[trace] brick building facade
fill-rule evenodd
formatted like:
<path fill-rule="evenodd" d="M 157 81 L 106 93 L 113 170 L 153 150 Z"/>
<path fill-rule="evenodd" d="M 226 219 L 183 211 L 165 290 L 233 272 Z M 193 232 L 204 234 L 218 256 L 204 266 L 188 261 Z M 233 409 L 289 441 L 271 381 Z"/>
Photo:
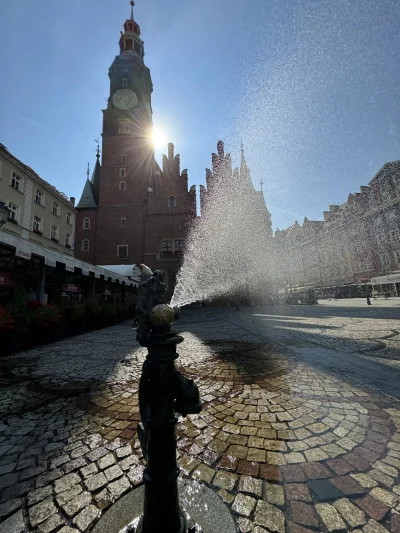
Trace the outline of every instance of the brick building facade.
<path fill-rule="evenodd" d="M 302 226 L 297 222 L 287 229 L 276 231 L 274 241 L 275 285 L 277 289 L 286 290 L 303 287 L 341 287 L 356 283 L 362 283 L 378 276 L 385 276 L 400 271 L 400 161 L 394 161 L 384 165 L 367 186 L 362 186 L 360 192 L 349 195 L 347 202 L 341 205 L 332 205 L 323 213 L 324 221 L 311 221 L 305 218 Z M 391 290 L 400 295 L 400 284 L 396 283 Z"/>
<path fill-rule="evenodd" d="M 77 205 L 78 217 L 76 228 L 76 256 L 97 265 L 114 265 L 146 263 L 150 268 L 162 270 L 165 275 L 169 294 L 171 294 L 179 267 L 188 229 L 196 216 L 196 195 L 195 186 L 188 188 L 188 170 L 180 171 L 180 155 L 175 155 L 173 143 L 168 145 L 168 155 L 163 156 L 162 170 L 155 160 L 152 139 L 152 116 L 151 97 L 153 89 L 150 71 L 144 62 L 144 44 L 141 38 L 139 24 L 134 20 L 132 7 L 131 17 L 125 23 L 119 42 L 120 52 L 109 69 L 110 91 L 107 108 L 103 112 L 102 149 L 101 157 L 98 149 L 95 167 L 91 179 L 87 179 L 80 201 Z"/>

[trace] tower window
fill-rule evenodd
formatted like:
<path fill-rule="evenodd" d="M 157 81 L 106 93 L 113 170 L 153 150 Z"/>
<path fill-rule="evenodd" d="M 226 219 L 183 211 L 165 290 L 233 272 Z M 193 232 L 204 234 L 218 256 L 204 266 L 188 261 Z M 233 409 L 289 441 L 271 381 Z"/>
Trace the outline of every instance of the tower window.
<path fill-rule="evenodd" d="M 121 159 L 122 163 L 126 163 L 127 159 L 127 155 L 125 154 L 121 154 Z"/>
<path fill-rule="evenodd" d="M 120 181 L 119 188 L 121 190 L 126 190 L 126 182 L 124 181 Z"/>
<path fill-rule="evenodd" d="M 117 254 L 119 259 L 127 259 L 128 257 L 128 246 L 126 245 L 118 245 L 117 248 Z"/>
<path fill-rule="evenodd" d="M 162 253 L 172 253 L 172 240 L 168 239 L 166 239 L 162 241 Z"/>
<path fill-rule="evenodd" d="M 123 87 L 128 87 L 128 80 L 127 78 L 123 78 Z"/>
<path fill-rule="evenodd" d="M 120 177 L 124 178 L 126 175 L 126 170 L 125 168 L 121 168 L 120 171 Z"/>
<path fill-rule="evenodd" d="M 122 219 L 121 217 L 121 228 L 124 229 L 125 229 L 127 224 L 126 219 L 124 216 Z"/>
<path fill-rule="evenodd" d="M 89 239 L 83 239 L 82 244 L 82 251 L 86 251 L 85 252 L 89 251 Z"/>
<path fill-rule="evenodd" d="M 176 200 L 174 196 L 170 196 L 168 200 L 168 207 L 171 208 L 175 208 L 176 206 Z"/>
<path fill-rule="evenodd" d="M 126 39 L 125 44 L 125 49 L 128 50 L 132 50 L 133 46 L 133 40 L 131 39 Z"/>
<path fill-rule="evenodd" d="M 89 217 L 85 217 L 83 220 L 83 229 L 90 229 L 90 219 Z"/>
<path fill-rule="evenodd" d="M 130 133 L 130 124 L 126 122 L 120 122 L 119 125 L 119 133 Z"/>
<path fill-rule="evenodd" d="M 141 53 L 141 47 L 139 43 L 135 41 L 134 46 L 134 51 L 140 55 Z"/>

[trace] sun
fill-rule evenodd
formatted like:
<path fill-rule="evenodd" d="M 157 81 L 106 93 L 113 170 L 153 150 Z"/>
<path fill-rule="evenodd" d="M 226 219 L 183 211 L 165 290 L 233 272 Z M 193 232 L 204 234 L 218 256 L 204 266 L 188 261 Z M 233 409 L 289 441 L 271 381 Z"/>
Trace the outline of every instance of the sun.
<path fill-rule="evenodd" d="M 166 137 L 163 131 L 157 128 L 153 128 L 153 130 L 151 138 L 155 148 L 158 149 L 163 147 L 166 143 Z"/>

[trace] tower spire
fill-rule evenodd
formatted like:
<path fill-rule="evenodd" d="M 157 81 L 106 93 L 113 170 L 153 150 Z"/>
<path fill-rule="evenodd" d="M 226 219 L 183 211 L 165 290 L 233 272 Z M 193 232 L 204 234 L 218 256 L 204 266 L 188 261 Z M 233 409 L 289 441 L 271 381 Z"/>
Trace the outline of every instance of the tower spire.
<path fill-rule="evenodd" d="M 131 7 L 131 11 L 130 20 L 134 20 L 133 12 L 133 8 L 135 4 L 134 0 L 131 0 L 130 3 Z"/>

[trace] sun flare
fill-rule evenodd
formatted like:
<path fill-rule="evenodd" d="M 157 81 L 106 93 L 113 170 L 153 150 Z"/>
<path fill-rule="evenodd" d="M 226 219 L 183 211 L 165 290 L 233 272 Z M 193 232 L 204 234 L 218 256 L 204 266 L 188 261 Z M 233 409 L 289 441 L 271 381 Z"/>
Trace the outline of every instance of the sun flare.
<path fill-rule="evenodd" d="M 163 131 L 157 128 L 153 128 L 152 137 L 152 141 L 156 149 L 161 148 L 166 144 L 166 137 Z"/>

